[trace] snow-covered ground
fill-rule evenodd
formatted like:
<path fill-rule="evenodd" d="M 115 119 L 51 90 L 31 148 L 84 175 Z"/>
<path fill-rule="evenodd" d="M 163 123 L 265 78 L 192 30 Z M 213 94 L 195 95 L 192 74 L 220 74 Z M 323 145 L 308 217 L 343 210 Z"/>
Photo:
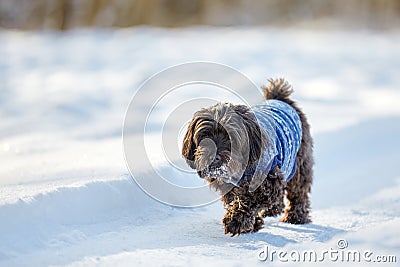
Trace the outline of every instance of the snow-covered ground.
<path fill-rule="evenodd" d="M 320 32 L 258 28 L 193 28 L 173 30 L 140 27 L 118 31 L 83 30 L 64 33 L 49 32 L 35 33 L 0 31 L 0 266 L 86 265 L 117 266 L 191 266 L 195 265 L 224 266 L 279 265 L 277 258 L 259 261 L 260 251 L 268 246 L 269 251 L 315 250 L 319 254 L 328 249 L 372 251 L 371 261 L 378 256 L 396 255 L 397 263 L 372 263 L 368 265 L 397 266 L 400 259 L 400 175 L 398 171 L 400 140 L 400 32 Z M 131 98 L 141 83 L 158 71 L 175 64 L 198 60 L 219 62 L 240 70 L 258 85 L 265 83 L 268 77 L 284 77 L 294 85 L 296 97 L 309 117 L 315 141 L 315 181 L 312 195 L 313 223 L 308 225 L 291 225 L 278 222 L 278 218 L 267 219 L 265 228 L 258 233 L 231 238 L 223 234 L 223 228 L 220 222 L 224 211 L 220 203 L 193 209 L 174 208 L 157 202 L 141 191 L 131 178 L 124 161 L 121 133 L 125 112 Z M 158 170 L 194 186 L 200 182 L 195 175 L 184 175 L 173 168 L 160 164 Z M 342 239 L 347 241 L 348 248 L 338 249 L 337 242 Z M 144 167 L 141 176 L 149 175 Z M 143 102 L 144 107 L 154 104 Z M 307 264 L 296 262 L 296 266 Z"/>

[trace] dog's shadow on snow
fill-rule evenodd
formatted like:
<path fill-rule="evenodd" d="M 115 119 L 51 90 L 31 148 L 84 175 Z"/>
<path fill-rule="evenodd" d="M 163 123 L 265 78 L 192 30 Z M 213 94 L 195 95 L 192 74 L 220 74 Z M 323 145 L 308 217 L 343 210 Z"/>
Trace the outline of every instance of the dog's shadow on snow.
<path fill-rule="evenodd" d="M 283 247 L 287 245 L 306 241 L 321 242 L 325 242 L 331 239 L 338 234 L 345 232 L 344 230 L 332 227 L 319 225 L 315 224 L 295 225 L 283 223 L 273 223 L 269 225 L 266 224 L 265 228 L 256 233 L 248 235 L 242 235 L 242 238 L 250 243 L 258 243 L 262 242 L 266 244 L 275 247 Z M 254 249 L 254 246 L 248 246 L 248 249 Z"/>

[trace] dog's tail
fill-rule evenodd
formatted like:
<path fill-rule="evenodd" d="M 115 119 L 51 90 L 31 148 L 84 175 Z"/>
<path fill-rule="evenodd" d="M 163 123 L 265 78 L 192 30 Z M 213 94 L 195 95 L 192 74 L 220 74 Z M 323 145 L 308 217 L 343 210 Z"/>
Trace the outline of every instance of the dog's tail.
<path fill-rule="evenodd" d="M 266 100 L 271 99 L 275 99 L 283 101 L 288 103 L 291 104 L 292 102 L 289 97 L 293 92 L 293 88 L 292 87 L 286 80 L 282 78 L 277 78 L 279 79 L 268 79 L 269 83 L 270 83 L 268 87 L 264 85 L 261 86 L 263 93 L 264 97 Z"/>

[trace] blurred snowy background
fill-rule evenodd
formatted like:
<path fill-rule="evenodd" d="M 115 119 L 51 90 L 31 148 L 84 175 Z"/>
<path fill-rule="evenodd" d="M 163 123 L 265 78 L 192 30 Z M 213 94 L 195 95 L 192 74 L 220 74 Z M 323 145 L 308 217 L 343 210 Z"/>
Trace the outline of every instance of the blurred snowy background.
<path fill-rule="evenodd" d="M 387 0 L 345 1 L 184 1 L 180 0 L 150 1 L 136 1 L 0 0 L 0 266 L 90 265 L 144 266 L 169 266 L 203 264 L 223 266 L 245 266 L 261 264 L 257 259 L 258 252 L 264 245 L 283 250 L 310 248 L 319 250 L 335 247 L 338 238 L 346 238 L 350 249 L 370 249 L 377 255 L 399 255 L 398 230 L 400 226 L 400 176 L 398 172 L 400 140 L 400 37 L 399 24 L 400 2 Z M 133 94 L 146 79 L 167 67 L 185 62 L 201 60 L 226 64 L 243 72 L 257 85 L 262 85 L 270 77 L 284 77 L 294 86 L 296 98 L 309 117 L 315 139 L 315 181 L 312 194 L 313 224 L 297 226 L 279 223 L 277 218 L 267 219 L 265 228 L 260 233 L 231 238 L 224 235 L 221 223 L 223 209 L 220 203 L 197 209 L 178 209 L 160 204 L 143 193 L 131 179 L 125 165 L 121 137 L 124 114 Z M 199 182 L 196 176 L 183 174 L 167 165 L 160 165 L 160 170 L 177 179 L 186 179 L 195 186 Z M 144 107 L 154 104 L 144 101 Z M 143 168 L 144 177 L 149 172 Z"/>

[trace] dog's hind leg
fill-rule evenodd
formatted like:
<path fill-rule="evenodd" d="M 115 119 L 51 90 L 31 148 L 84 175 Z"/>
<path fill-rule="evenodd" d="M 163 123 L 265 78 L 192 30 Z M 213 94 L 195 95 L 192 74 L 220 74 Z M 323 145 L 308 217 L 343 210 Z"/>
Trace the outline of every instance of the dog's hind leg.
<path fill-rule="evenodd" d="M 296 224 L 303 224 L 311 222 L 310 215 L 310 202 L 309 195 L 311 191 L 311 187 L 313 178 L 313 166 L 314 162 L 313 155 L 313 140 L 310 133 L 310 127 L 304 114 L 297 106 L 292 103 L 293 106 L 297 111 L 301 119 L 302 125 L 302 140 L 296 159 L 296 172 L 292 179 L 287 183 L 286 190 L 286 195 L 288 202 L 284 215 L 281 221 Z"/>
<path fill-rule="evenodd" d="M 298 162 L 297 167 L 296 173 L 292 179 L 287 183 L 286 192 L 287 201 L 288 201 L 284 214 L 283 218 L 281 220 L 282 222 L 286 222 L 294 224 L 305 224 L 311 222 L 309 211 L 310 213 L 310 205 L 309 194 L 311 190 L 312 178 L 312 165 L 310 166 L 310 161 L 302 161 L 298 158 L 302 162 Z"/>

